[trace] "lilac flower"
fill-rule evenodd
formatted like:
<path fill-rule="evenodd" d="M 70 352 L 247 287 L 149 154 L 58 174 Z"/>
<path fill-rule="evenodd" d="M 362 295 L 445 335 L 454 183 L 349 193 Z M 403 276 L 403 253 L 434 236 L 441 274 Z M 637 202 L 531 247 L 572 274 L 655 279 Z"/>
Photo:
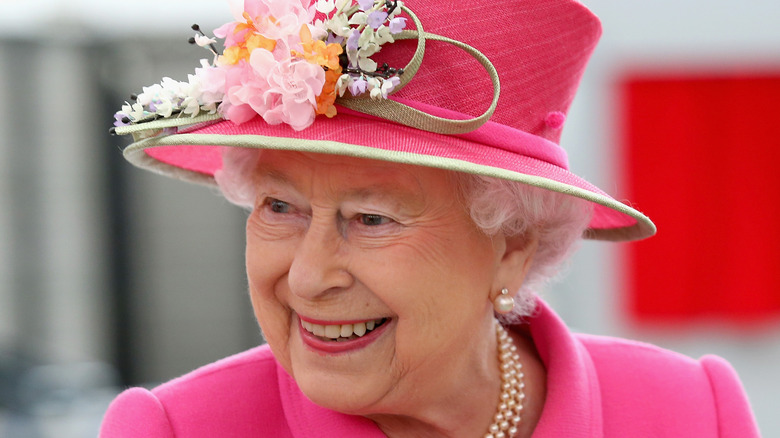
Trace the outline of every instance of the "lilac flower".
<path fill-rule="evenodd" d="M 374 7 L 374 0 L 358 0 L 359 7 L 361 11 L 366 11 Z"/>
<path fill-rule="evenodd" d="M 328 33 L 326 44 L 337 44 L 341 45 L 344 41 L 344 37 L 332 34 L 333 33 Z"/>
<path fill-rule="evenodd" d="M 360 36 L 360 32 L 357 31 L 357 29 L 353 29 L 347 40 L 346 45 L 347 50 L 351 50 L 353 51 L 358 50 L 358 43 Z"/>
<path fill-rule="evenodd" d="M 365 92 L 368 84 L 366 80 L 360 78 L 353 81 L 349 86 L 350 93 L 354 96 L 357 96 Z"/>
<path fill-rule="evenodd" d="M 396 17 L 391 20 L 389 24 L 389 28 L 391 33 L 394 34 L 401 33 L 399 32 L 403 31 L 406 25 L 406 18 L 398 17 Z"/>
<path fill-rule="evenodd" d="M 382 97 L 387 99 L 388 94 L 392 92 L 400 83 L 400 78 L 395 76 L 383 81 L 381 88 Z"/>
<path fill-rule="evenodd" d="M 125 126 L 129 125 L 129 123 L 124 122 L 125 117 L 127 117 L 127 115 L 121 112 L 117 112 L 114 116 L 115 119 L 114 126 L 118 127 Z"/>
<path fill-rule="evenodd" d="M 376 30 L 384 23 L 388 16 L 387 12 L 381 11 L 376 11 L 369 14 L 367 24 Z"/>

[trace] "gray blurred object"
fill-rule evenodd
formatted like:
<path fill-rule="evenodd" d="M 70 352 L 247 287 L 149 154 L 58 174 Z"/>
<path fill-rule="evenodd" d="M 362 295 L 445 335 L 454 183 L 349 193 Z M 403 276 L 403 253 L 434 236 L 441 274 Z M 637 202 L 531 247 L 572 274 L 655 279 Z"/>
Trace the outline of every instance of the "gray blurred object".
<path fill-rule="evenodd" d="M 8 438 L 79 438 L 97 435 L 102 417 L 108 405 L 118 392 L 118 376 L 113 367 L 103 363 L 90 362 L 61 365 L 44 365 L 30 366 L 30 361 L 5 354 L 0 361 L 0 403 L 3 413 L 0 417 L 0 436 Z"/>
<path fill-rule="evenodd" d="M 0 214 L 0 353 L 8 357 L 0 386 L 0 436 L 50 436 L 52 432 L 80 431 L 106 410 L 105 395 L 118 393 L 125 385 L 167 380 L 198 366 L 262 343 L 248 302 L 243 264 L 243 213 L 213 192 L 167 180 L 136 170 L 122 159 L 120 140 L 107 134 L 115 112 L 132 92 L 161 79 L 162 71 L 184 78 L 207 52 L 188 44 L 191 21 L 179 6 L 144 1 L 130 6 L 118 3 L 78 1 L 25 1 L 0 4 L 0 102 Z M 223 3 L 194 1 L 186 4 L 193 17 L 223 20 L 203 6 L 207 4 L 225 14 Z M 169 19 L 175 12 L 181 23 Z M 91 374 L 94 386 L 86 385 Z"/>

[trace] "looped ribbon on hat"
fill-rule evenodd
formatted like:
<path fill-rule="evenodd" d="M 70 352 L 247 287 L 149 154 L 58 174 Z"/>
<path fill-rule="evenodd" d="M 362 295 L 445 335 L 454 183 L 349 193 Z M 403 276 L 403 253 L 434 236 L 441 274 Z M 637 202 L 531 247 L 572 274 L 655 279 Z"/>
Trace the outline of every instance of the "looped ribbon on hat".
<path fill-rule="evenodd" d="M 442 36 L 425 32 L 419 19 L 411 10 L 403 5 L 402 10 L 413 20 L 417 30 L 406 30 L 393 37 L 398 40 L 417 39 L 418 43 L 413 58 L 404 69 L 404 73 L 400 77 L 401 82 L 394 89 L 392 93 L 395 93 L 408 84 L 420 68 L 424 57 L 426 41 L 431 40 L 449 43 L 465 51 L 475 58 L 485 69 L 488 73 L 493 86 L 493 97 L 490 107 L 481 115 L 471 119 L 449 119 L 435 116 L 390 99 L 373 100 L 367 97 L 342 97 L 337 101 L 340 105 L 353 110 L 385 119 L 410 127 L 434 133 L 454 135 L 466 133 L 476 130 L 488 121 L 496 109 L 500 92 L 500 83 L 497 71 L 488 58 L 478 50 L 468 44 Z"/>
<path fill-rule="evenodd" d="M 405 30 L 393 37 L 398 40 L 417 39 L 417 47 L 413 57 L 404 69 L 404 73 L 399 76 L 400 82 L 391 93 L 396 93 L 411 81 L 421 66 L 425 51 L 426 41 L 430 40 L 444 42 L 455 46 L 467 52 L 485 68 L 493 84 L 493 99 L 488 109 L 480 116 L 469 119 L 451 119 L 435 116 L 391 99 L 382 99 L 378 100 L 363 96 L 357 97 L 341 97 L 337 99 L 338 104 L 349 109 L 414 128 L 434 133 L 452 135 L 467 133 L 476 130 L 488 121 L 496 109 L 500 92 L 500 83 L 497 71 L 488 58 L 478 50 L 468 44 L 442 36 L 425 32 L 419 18 L 404 5 L 402 9 L 416 25 L 416 30 Z M 216 113 L 199 115 L 193 118 L 165 118 L 116 128 L 115 132 L 120 135 L 133 134 L 136 141 L 153 135 L 166 128 L 179 128 L 183 125 L 195 126 L 223 119 L 222 115 Z"/>

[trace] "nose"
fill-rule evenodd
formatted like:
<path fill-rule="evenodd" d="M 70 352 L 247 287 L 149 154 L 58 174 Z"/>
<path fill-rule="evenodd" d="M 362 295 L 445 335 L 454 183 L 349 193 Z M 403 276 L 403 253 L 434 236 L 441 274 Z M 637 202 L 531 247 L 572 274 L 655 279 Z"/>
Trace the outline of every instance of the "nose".
<path fill-rule="evenodd" d="M 312 220 L 296 250 L 288 274 L 288 284 L 292 293 L 302 298 L 313 300 L 325 297 L 330 294 L 349 287 L 354 280 L 348 269 L 346 262 L 347 258 L 345 241 L 336 224 L 327 220 Z"/>

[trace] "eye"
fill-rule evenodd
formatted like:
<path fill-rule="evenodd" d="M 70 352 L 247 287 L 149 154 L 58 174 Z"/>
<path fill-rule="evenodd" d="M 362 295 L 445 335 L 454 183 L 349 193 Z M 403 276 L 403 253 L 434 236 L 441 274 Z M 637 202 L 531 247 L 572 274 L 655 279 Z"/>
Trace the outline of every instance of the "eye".
<path fill-rule="evenodd" d="M 266 200 L 266 204 L 272 212 L 277 213 L 283 214 L 285 213 L 289 213 L 291 208 L 289 204 L 283 201 L 274 198 L 270 198 Z"/>
<path fill-rule="evenodd" d="M 371 226 L 377 226 L 386 224 L 391 222 L 392 220 L 384 216 L 379 215 L 375 214 L 363 214 L 359 216 L 359 220 L 362 225 Z"/>

